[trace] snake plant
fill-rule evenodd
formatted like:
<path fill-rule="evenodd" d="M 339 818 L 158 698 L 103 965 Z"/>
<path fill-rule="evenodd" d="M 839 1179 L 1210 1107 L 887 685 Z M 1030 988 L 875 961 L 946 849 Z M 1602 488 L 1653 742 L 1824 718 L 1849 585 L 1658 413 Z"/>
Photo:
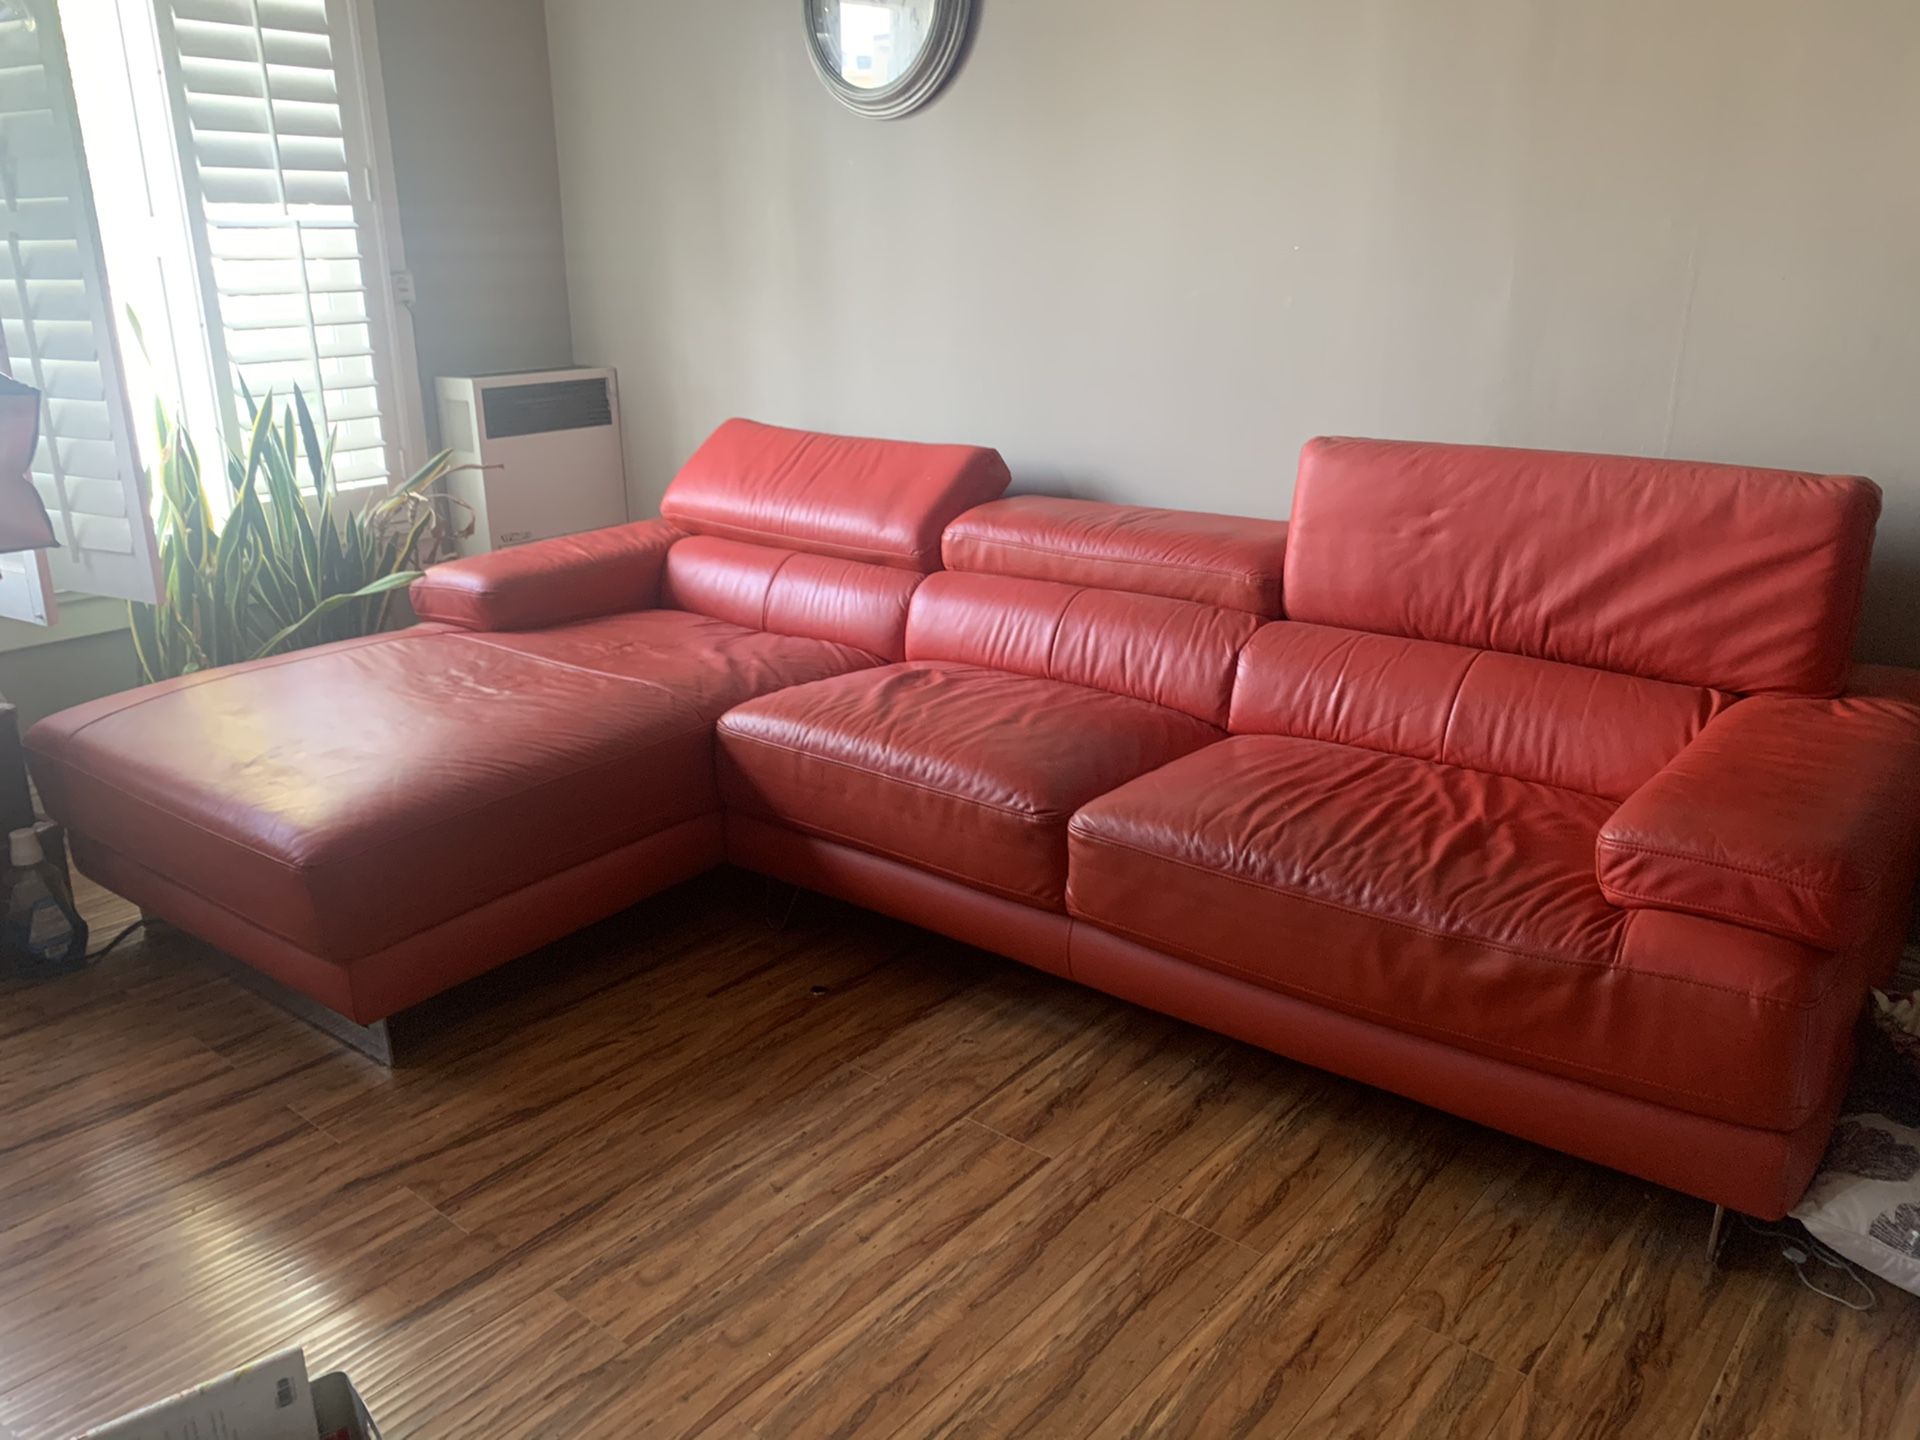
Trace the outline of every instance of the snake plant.
<path fill-rule="evenodd" d="M 419 576 L 418 563 L 442 557 L 452 533 L 434 485 L 450 470 L 448 454 L 441 454 L 365 510 L 339 504 L 330 439 L 323 443 L 304 398 L 297 392 L 276 419 L 272 397 L 252 406 L 252 427 L 243 453 L 229 453 L 224 468 L 232 504 L 223 523 L 214 517 L 198 452 L 186 433 L 159 415 L 159 510 L 156 525 L 163 590 L 158 604 L 131 606 L 132 631 L 143 676 L 151 681 L 377 631 L 386 627 L 393 594 Z"/>

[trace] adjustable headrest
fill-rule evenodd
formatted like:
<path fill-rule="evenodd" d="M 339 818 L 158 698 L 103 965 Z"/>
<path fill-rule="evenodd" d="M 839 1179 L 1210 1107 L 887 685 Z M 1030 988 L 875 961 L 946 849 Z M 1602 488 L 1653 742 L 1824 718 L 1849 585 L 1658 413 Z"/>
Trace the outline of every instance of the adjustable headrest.
<path fill-rule="evenodd" d="M 1031 495 L 995 501 L 968 512 L 948 527 L 943 548 L 947 569 L 1156 595 L 1244 611 L 1270 618 L 1280 615 L 1281 581 L 1287 529 L 1284 522 Z"/>
<path fill-rule="evenodd" d="M 977 447 L 852 438 L 779 428 L 738 419 L 723 423 L 684 466 L 663 497 L 661 513 L 678 530 L 927 573 L 939 568 L 942 531 L 959 513 L 1002 494 L 1011 477 L 998 452 Z"/>
<path fill-rule="evenodd" d="M 1351 439 L 1318 439 L 1303 451 L 1286 557 L 1285 612 L 1293 620 L 1512 653 L 1734 692 L 1837 693 L 1846 678 L 1880 500 L 1879 488 L 1864 479 L 1656 459 Z"/>

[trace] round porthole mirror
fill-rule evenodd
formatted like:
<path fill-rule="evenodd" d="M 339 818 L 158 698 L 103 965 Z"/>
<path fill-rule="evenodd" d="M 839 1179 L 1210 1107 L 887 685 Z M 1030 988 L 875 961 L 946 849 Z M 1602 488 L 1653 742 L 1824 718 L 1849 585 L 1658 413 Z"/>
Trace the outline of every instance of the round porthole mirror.
<path fill-rule="evenodd" d="M 905 115 L 929 100 L 946 80 L 957 62 L 966 34 L 974 0 L 804 0 L 811 59 L 830 92 L 846 107 L 870 117 L 888 119 Z"/>

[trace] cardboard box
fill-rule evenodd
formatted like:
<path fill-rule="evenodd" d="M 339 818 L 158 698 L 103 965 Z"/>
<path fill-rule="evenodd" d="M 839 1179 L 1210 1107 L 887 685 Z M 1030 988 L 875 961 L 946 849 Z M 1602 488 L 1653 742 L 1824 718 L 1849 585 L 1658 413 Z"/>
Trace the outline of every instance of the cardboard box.
<path fill-rule="evenodd" d="M 344 1373 L 331 1373 L 309 1382 L 303 1351 L 292 1349 L 231 1372 L 164 1401 L 144 1408 L 85 1433 L 79 1440 L 380 1440 L 379 1431 L 360 1396 Z"/>

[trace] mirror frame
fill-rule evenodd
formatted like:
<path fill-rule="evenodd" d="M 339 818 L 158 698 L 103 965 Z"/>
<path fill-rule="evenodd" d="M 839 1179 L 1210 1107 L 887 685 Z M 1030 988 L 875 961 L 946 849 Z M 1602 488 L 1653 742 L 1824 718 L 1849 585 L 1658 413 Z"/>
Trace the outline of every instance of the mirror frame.
<path fill-rule="evenodd" d="M 801 0 L 808 54 L 817 73 L 831 95 L 850 111 L 875 119 L 897 119 L 927 104 L 947 81 L 957 65 L 969 31 L 975 0 L 935 0 L 935 12 L 925 46 L 909 70 L 891 85 L 867 90 L 850 84 L 833 68 L 814 28 L 814 0 Z"/>

